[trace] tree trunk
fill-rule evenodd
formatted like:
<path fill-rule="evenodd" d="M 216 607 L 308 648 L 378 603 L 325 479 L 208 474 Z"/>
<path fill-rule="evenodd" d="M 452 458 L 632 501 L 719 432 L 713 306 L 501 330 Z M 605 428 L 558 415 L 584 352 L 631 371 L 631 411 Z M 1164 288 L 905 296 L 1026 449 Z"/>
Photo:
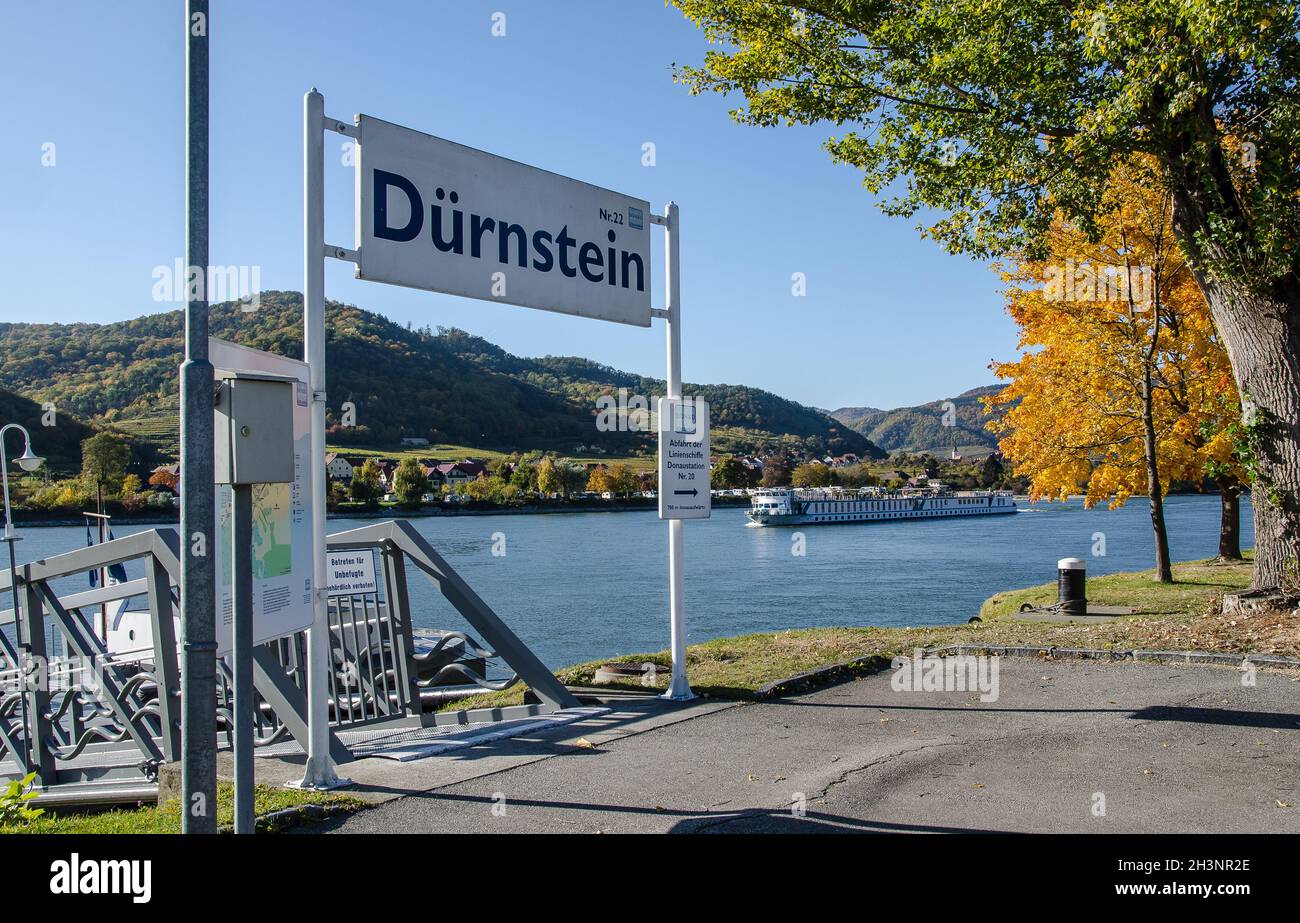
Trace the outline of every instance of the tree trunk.
<path fill-rule="evenodd" d="M 1221 519 L 1218 558 L 1227 561 L 1236 561 L 1242 559 L 1240 547 L 1240 520 L 1239 511 L 1240 486 L 1225 477 L 1219 479 L 1221 502 Z"/>
<path fill-rule="evenodd" d="M 1155 543 L 1155 580 L 1162 583 L 1172 583 L 1172 576 L 1168 538 L 1163 507 L 1163 495 L 1159 476 L 1156 452 L 1157 446 L 1154 420 L 1151 373 L 1148 366 L 1144 377 L 1142 390 L 1144 439 L 1150 511 Z"/>
<path fill-rule="evenodd" d="M 1294 582 L 1294 574 L 1300 551 L 1300 326 L 1296 307 L 1276 299 L 1249 295 L 1223 283 L 1210 281 L 1207 292 L 1216 323 L 1226 343 L 1242 400 L 1243 414 L 1255 477 L 1251 487 L 1255 526 L 1255 567 L 1251 590 L 1278 590 Z"/>
<path fill-rule="evenodd" d="M 1226 347 L 1240 394 L 1251 457 L 1245 461 L 1253 468 L 1251 490 L 1255 527 L 1255 565 L 1251 591 L 1293 591 L 1300 550 L 1300 280 L 1292 274 L 1269 286 L 1253 286 L 1242 277 L 1224 278 L 1193 263 L 1193 272 L 1207 300 Z M 1210 227 L 1207 207 L 1192 194 L 1175 193 L 1174 228 L 1187 253 L 1206 253 L 1199 240 Z M 1221 249 L 1212 254 L 1221 264 L 1231 261 Z"/>

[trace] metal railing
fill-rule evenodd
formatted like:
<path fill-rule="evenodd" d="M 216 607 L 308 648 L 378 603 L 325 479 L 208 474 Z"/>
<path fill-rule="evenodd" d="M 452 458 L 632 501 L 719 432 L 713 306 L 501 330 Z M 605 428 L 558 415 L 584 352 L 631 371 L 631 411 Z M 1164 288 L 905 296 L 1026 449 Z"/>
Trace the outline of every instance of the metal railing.
<path fill-rule="evenodd" d="M 178 536 L 172 529 L 145 532 L 19 566 L 20 613 L 0 610 L 0 651 L 0 761 L 8 761 L 22 774 L 34 772 L 40 786 L 153 776 L 157 764 L 180 758 L 180 690 L 175 631 L 176 598 L 172 587 L 179 575 Z M 153 631 L 151 650 L 113 654 L 94 630 L 94 614 L 102 605 L 144 596 L 148 599 Z M 92 570 L 135 562 L 143 566 L 144 578 L 59 598 L 51 583 Z M 132 743 L 138 759 L 122 763 L 122 743 Z M 0 572 L 0 593 L 10 594 L 10 574 Z M 52 657 L 51 648 L 66 652 Z"/>
<path fill-rule="evenodd" d="M 20 613 L 0 609 L 0 776 L 35 772 L 40 788 L 74 784 L 153 781 L 158 764 L 180 759 L 180 690 L 177 636 L 179 539 L 174 529 L 160 528 L 19 566 Z M 331 756 L 341 764 L 353 758 L 335 732 L 392 722 L 431 725 L 485 720 L 576 706 L 578 701 L 409 523 L 391 521 L 330 535 L 329 550 L 370 550 L 378 557 L 382 579 L 374 592 L 334 596 L 329 599 Z M 259 646 L 254 650 L 255 744 L 261 747 L 307 737 L 305 632 Z M 132 649 L 111 651 L 94 630 L 100 606 L 132 600 L 147 599 L 151 642 Z M 415 630 L 407 584 L 408 566 L 423 574 L 476 632 Z M 525 682 L 540 703 L 507 709 L 438 711 L 449 698 L 472 702 L 477 692 L 503 689 Z M 116 564 L 143 569 L 143 577 L 85 592 L 57 595 L 53 583 Z M 227 663 L 217 660 L 217 732 L 228 739 L 232 731 L 232 680 Z M 488 677 L 489 663 L 502 663 L 509 675 L 496 681 Z M 0 572 L 0 599 L 8 596 L 10 577 Z"/>

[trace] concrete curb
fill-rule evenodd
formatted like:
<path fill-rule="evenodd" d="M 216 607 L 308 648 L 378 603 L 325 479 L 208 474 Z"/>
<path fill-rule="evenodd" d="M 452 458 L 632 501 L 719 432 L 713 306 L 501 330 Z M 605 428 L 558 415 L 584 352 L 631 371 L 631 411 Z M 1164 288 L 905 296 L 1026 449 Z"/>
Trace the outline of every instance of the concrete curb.
<path fill-rule="evenodd" d="M 317 823 L 335 817 L 354 813 L 370 806 L 362 804 L 350 805 L 333 805 L 305 804 L 282 809 L 256 818 L 254 830 L 258 833 L 276 833 L 309 823 Z M 233 827 L 223 826 L 219 832 L 224 833 L 233 833 Z"/>
<path fill-rule="evenodd" d="M 1266 666 L 1294 669 L 1300 669 L 1300 659 L 1282 656 L 1251 653 L 1239 654 L 1190 651 L 1109 650 L 1047 646 L 1006 646 L 971 644 L 959 644 L 925 650 L 927 655 L 938 656 L 953 654 L 994 654 L 1002 656 L 1031 656 L 1068 657 L 1112 661 L 1138 661 L 1185 664 L 1217 664 L 1237 666 L 1245 662 Z"/>
<path fill-rule="evenodd" d="M 838 680 L 873 674 L 887 667 L 892 659 L 881 655 L 870 655 L 807 671 L 766 684 L 753 693 L 752 699 L 760 701 L 777 697 L 781 694 L 804 691 L 833 683 Z"/>
<path fill-rule="evenodd" d="M 1118 662 L 1156 662 L 1191 665 L 1202 664 L 1217 664 L 1237 666 L 1247 662 L 1262 666 L 1300 670 L 1300 659 L 1266 654 L 1235 654 L 1187 651 L 1109 650 L 1044 646 L 1009 646 L 970 644 L 958 644 L 924 650 L 925 656 L 975 655 L 1067 657 Z M 882 655 L 870 655 L 803 672 L 768 683 L 754 692 L 750 700 L 761 701 L 777 698 L 785 694 L 803 692 L 829 685 L 841 680 L 873 674 L 889 667 L 893 658 Z"/>

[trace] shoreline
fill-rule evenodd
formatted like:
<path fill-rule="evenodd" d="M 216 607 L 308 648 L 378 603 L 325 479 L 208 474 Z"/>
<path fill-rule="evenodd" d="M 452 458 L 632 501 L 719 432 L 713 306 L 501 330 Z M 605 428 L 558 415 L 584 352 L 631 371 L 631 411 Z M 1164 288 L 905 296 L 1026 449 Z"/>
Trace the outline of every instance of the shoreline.
<path fill-rule="evenodd" d="M 586 503 L 532 504 L 514 507 L 480 506 L 476 504 L 441 506 L 425 506 L 414 509 L 403 509 L 395 505 L 377 507 L 373 509 L 335 509 L 328 511 L 327 520 L 381 519 L 386 518 L 431 518 L 451 516 L 536 515 L 583 513 L 613 513 L 647 511 L 658 511 L 657 499 L 639 502 L 619 501 L 590 501 Z M 86 525 L 81 513 L 49 512 L 15 508 L 15 528 L 76 527 Z M 165 515 L 154 512 L 131 513 L 121 511 L 110 514 L 113 522 L 143 525 L 176 525 L 179 521 L 179 511 L 174 515 Z M 749 497 L 715 497 L 712 505 L 716 508 L 749 507 Z M 1041 499 L 1035 503 L 1026 495 L 1015 494 L 1012 499 L 1038 507 L 1049 507 L 1061 501 L 1053 499 Z M 1217 491 L 1186 491 L 1169 493 L 1168 497 L 1191 496 L 1219 496 Z M 1082 495 L 1071 495 L 1066 502 L 1084 499 Z M 1249 492 L 1244 492 L 1242 496 L 1249 499 Z"/>
<path fill-rule="evenodd" d="M 415 509 L 404 509 L 394 506 L 365 509 L 329 510 L 326 521 L 341 520 L 511 515 L 535 515 L 589 513 L 654 512 L 658 509 L 657 501 L 647 501 L 641 504 L 610 501 L 603 501 L 587 505 L 526 505 L 518 507 L 480 507 L 469 505 L 462 507 L 423 507 Z M 15 528 L 78 527 L 86 525 L 80 514 L 52 513 L 15 509 Z M 177 525 L 180 517 L 150 513 L 121 513 L 112 514 L 112 522 L 119 524 L 146 525 Z M 749 498 L 714 498 L 713 507 L 749 507 Z"/>

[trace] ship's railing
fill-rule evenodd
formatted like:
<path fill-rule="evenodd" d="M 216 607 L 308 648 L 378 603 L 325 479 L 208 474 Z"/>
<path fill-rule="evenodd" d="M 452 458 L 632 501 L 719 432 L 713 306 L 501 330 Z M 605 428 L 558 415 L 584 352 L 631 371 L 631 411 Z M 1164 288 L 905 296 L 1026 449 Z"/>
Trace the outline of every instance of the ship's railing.
<path fill-rule="evenodd" d="M 997 490 L 971 490 L 955 491 L 945 488 L 902 488 L 894 490 L 871 486 L 856 488 L 831 486 L 816 488 L 790 488 L 786 493 L 800 500 L 842 500 L 875 499 L 957 498 L 983 498 L 1003 496 L 1013 496 L 1013 491 Z"/>

